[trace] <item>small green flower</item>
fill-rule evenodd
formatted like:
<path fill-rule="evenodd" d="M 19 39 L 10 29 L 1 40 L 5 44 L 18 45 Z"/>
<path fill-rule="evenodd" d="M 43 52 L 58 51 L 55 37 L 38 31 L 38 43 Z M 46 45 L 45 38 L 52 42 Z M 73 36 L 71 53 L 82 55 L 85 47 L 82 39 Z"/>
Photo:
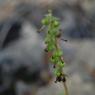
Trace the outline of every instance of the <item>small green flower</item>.
<path fill-rule="evenodd" d="M 60 25 L 58 21 L 54 21 L 54 27 L 58 27 Z"/>
<path fill-rule="evenodd" d="M 48 19 L 43 19 L 42 22 L 43 25 L 48 25 L 49 23 Z"/>
<path fill-rule="evenodd" d="M 58 56 L 62 56 L 63 54 L 64 53 L 60 50 L 57 51 L 58 55 Z"/>
<path fill-rule="evenodd" d="M 56 69 L 55 68 L 54 72 L 56 76 L 60 76 L 62 74 Z"/>
<path fill-rule="evenodd" d="M 59 66 L 62 67 L 64 67 L 64 62 L 60 61 L 62 62 L 59 62 Z"/>

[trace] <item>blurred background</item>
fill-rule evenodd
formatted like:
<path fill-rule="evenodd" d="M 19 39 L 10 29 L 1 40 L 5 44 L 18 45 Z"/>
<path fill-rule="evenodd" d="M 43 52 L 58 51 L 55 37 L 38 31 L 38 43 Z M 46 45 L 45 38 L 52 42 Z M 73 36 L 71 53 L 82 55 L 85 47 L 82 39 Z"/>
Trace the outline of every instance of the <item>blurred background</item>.
<path fill-rule="evenodd" d="M 64 39 L 69 40 L 66 42 L 62 41 L 61 44 L 62 49 L 64 54 L 65 66 L 64 71 L 67 75 L 67 84 L 69 92 L 69 95 L 95 95 L 95 0 L 0 0 L 0 30 L 2 29 L 2 25 L 7 22 L 10 18 L 16 19 L 18 16 L 30 21 L 32 26 L 36 29 L 40 29 L 41 25 L 41 20 L 44 16 L 47 13 L 48 9 L 52 9 L 53 13 L 53 15 L 59 18 L 60 18 L 61 24 L 62 34 Z M 55 84 L 53 80 L 50 85 L 48 87 L 40 88 L 37 93 L 37 95 L 63 95 L 64 90 L 63 89 L 62 85 L 59 83 Z M 43 33 L 40 34 L 43 40 L 44 36 Z"/>

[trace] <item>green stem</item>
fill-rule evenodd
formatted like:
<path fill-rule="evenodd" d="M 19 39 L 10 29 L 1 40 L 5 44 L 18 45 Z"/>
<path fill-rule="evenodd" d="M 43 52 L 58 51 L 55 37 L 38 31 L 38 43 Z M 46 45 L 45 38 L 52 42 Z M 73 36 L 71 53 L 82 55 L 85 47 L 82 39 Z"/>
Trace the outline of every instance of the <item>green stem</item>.
<path fill-rule="evenodd" d="M 66 83 L 67 82 L 63 82 L 64 90 L 64 95 L 69 95 L 68 90 Z"/>

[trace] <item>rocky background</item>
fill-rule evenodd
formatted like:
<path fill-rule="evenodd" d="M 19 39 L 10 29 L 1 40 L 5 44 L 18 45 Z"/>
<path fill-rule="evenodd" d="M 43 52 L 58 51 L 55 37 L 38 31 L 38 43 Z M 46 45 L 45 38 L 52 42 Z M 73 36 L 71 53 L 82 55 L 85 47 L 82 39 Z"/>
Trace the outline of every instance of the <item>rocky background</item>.
<path fill-rule="evenodd" d="M 30 20 L 34 28 L 35 25 L 36 29 L 39 29 L 41 26 L 40 20 L 41 22 L 41 20 L 47 12 L 48 9 L 52 9 L 55 16 L 59 17 L 61 21 L 61 25 L 63 36 L 64 38 L 68 40 L 68 42 L 64 42 L 62 41 L 61 47 L 62 47 L 64 54 L 64 59 L 66 64 L 64 70 L 67 75 L 68 75 L 67 79 L 67 83 L 69 92 L 69 95 L 95 95 L 95 40 L 95 9 L 95 0 L 0 0 L 0 27 L 2 27 L 2 23 L 3 23 L 8 19 L 13 17 L 14 19 L 18 16 L 20 16 L 24 18 L 28 18 L 28 20 Z M 38 92 L 38 95 L 63 95 L 64 90 L 63 89 L 62 85 L 59 83 L 55 84 L 53 81 L 49 86 L 44 88 L 40 88 Z M 44 35 L 41 34 L 42 38 L 44 38 Z"/>

